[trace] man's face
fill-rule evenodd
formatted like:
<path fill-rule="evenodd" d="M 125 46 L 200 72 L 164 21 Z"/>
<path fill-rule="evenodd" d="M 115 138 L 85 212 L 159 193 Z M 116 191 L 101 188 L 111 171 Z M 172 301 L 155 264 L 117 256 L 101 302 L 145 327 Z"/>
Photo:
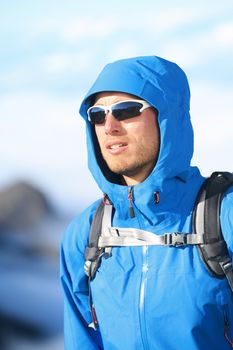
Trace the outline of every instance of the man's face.
<path fill-rule="evenodd" d="M 145 180 L 152 170 L 153 169 L 157 159 L 159 150 L 159 131 L 156 112 L 153 108 L 147 108 L 140 115 L 127 120 L 119 121 L 113 117 L 110 111 L 107 115 L 105 123 L 100 125 L 95 125 L 95 130 L 102 154 L 108 166 L 112 172 L 122 175 L 127 185 L 134 185 Z M 109 106 L 117 102 L 135 98 L 135 96 L 123 93 L 113 92 L 106 92 L 102 93 L 99 93 L 95 101 L 95 105 Z"/>

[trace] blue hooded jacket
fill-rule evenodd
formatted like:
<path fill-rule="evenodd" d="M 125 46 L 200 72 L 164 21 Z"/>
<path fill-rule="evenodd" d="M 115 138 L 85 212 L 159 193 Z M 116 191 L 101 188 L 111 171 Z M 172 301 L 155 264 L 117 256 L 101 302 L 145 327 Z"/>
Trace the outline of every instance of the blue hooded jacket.
<path fill-rule="evenodd" d="M 100 74 L 81 104 L 80 113 L 86 122 L 88 157 L 89 167 L 102 192 L 107 194 L 115 208 L 112 226 L 138 228 L 160 235 L 166 232 L 191 232 L 192 213 L 196 196 L 204 179 L 197 168 L 190 166 L 193 150 L 193 133 L 189 112 L 190 93 L 187 79 L 184 73 L 175 63 L 153 56 L 121 60 L 107 65 Z M 96 349 L 115 350 L 226 350 L 231 348 L 230 341 L 233 337 L 233 298 L 226 279 L 217 279 L 210 275 L 199 256 L 197 246 L 174 247 L 158 246 L 134 247 L 114 247 L 110 259 L 103 258 L 95 278 L 91 283 L 92 296 L 100 329 L 95 331 L 87 326 L 92 322 L 88 297 L 88 285 L 83 266 L 85 261 L 84 255 L 88 240 L 91 222 L 99 201 L 97 201 L 71 222 L 63 238 L 61 253 L 61 278 L 65 296 L 65 350 L 92 350 Z M 153 170 L 146 180 L 130 189 L 133 194 L 133 206 L 135 217 L 130 216 L 128 195 L 129 187 L 117 183 L 112 174 L 101 165 L 93 138 L 92 127 L 88 121 L 86 112 L 92 101 L 95 94 L 102 91 L 113 91 L 129 93 L 147 101 L 158 110 L 158 120 L 160 131 L 160 150 L 157 162 Z M 232 257 L 233 243 L 233 192 L 231 188 L 224 198 L 221 209 L 221 223 L 224 236 Z M 154 200 L 154 193 L 159 194 L 159 202 Z"/>

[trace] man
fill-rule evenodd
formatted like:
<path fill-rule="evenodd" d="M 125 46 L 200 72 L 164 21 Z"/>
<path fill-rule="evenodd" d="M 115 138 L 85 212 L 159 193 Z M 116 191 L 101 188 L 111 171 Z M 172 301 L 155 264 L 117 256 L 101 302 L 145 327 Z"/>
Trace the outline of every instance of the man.
<path fill-rule="evenodd" d="M 69 226 L 63 240 L 61 258 L 61 275 L 65 296 L 65 349 L 146 350 L 223 350 L 231 348 L 233 336 L 233 299 L 226 278 L 219 279 L 210 275 L 200 258 L 196 244 L 181 247 L 157 245 L 137 246 L 133 244 L 125 246 L 114 246 L 108 256 L 103 255 L 96 273 L 89 286 L 83 267 L 85 260 L 85 253 L 93 217 L 100 202 L 100 199 L 77 217 Z M 105 197 L 105 207 L 111 203 L 115 210 L 112 219 L 112 226 L 120 228 L 134 228 L 138 234 L 138 229 L 152 233 L 153 237 L 161 236 L 167 232 L 192 232 L 192 214 L 196 197 L 204 180 L 197 168 L 190 166 L 193 149 L 193 133 L 189 113 L 189 88 L 185 73 L 175 64 L 157 57 L 151 56 L 121 60 L 107 65 L 100 74 L 81 104 L 80 112 L 87 125 L 87 143 L 90 169 Z M 221 226 L 231 255 L 233 246 L 233 194 L 231 189 L 224 197 L 221 208 Z M 90 307 L 90 298 L 94 306 L 93 315 L 96 331 L 92 327 L 93 323 Z"/>

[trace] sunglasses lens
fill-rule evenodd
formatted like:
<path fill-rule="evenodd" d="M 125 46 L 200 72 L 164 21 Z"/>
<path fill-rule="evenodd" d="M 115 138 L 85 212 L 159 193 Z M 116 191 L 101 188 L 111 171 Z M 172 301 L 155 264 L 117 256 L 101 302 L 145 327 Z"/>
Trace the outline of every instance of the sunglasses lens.
<path fill-rule="evenodd" d="M 129 119 L 140 115 L 141 114 L 140 110 L 143 106 L 140 102 L 128 101 L 124 102 L 119 103 L 112 108 L 112 113 L 115 118 L 120 121 L 123 120 Z"/>
<path fill-rule="evenodd" d="M 104 109 L 100 107 L 96 106 L 98 107 L 93 106 L 89 111 L 89 116 L 91 123 L 96 124 L 103 124 L 105 122 L 105 118 L 106 114 Z"/>
<path fill-rule="evenodd" d="M 113 116 L 119 121 L 121 121 L 135 117 L 140 115 L 141 113 L 140 111 L 143 106 L 143 104 L 139 102 L 135 101 L 123 101 L 112 105 L 111 111 Z M 104 124 L 106 116 L 106 110 L 100 106 L 94 106 L 89 109 L 88 113 L 89 119 L 91 123 L 96 125 L 100 124 Z"/>

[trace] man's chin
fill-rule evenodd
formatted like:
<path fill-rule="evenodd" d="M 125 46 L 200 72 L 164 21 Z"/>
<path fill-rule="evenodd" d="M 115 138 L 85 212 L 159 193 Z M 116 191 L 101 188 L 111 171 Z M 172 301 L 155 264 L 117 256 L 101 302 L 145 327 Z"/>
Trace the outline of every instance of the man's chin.
<path fill-rule="evenodd" d="M 122 160 L 123 161 L 118 161 L 120 160 L 113 162 L 112 160 L 106 159 L 105 160 L 109 169 L 114 173 L 118 175 L 132 177 L 130 176 L 134 176 L 141 172 L 145 165 L 143 162 L 139 162 L 139 160 L 138 159 L 133 162 L 129 163 L 126 159 L 121 158 Z"/>
<path fill-rule="evenodd" d="M 110 169 L 112 172 L 118 175 L 125 176 L 133 176 L 138 173 L 138 170 L 139 172 L 141 167 L 132 167 L 126 166 L 128 167 L 118 166 L 119 167 L 115 166 L 116 167 L 112 166 L 111 165 Z"/>

